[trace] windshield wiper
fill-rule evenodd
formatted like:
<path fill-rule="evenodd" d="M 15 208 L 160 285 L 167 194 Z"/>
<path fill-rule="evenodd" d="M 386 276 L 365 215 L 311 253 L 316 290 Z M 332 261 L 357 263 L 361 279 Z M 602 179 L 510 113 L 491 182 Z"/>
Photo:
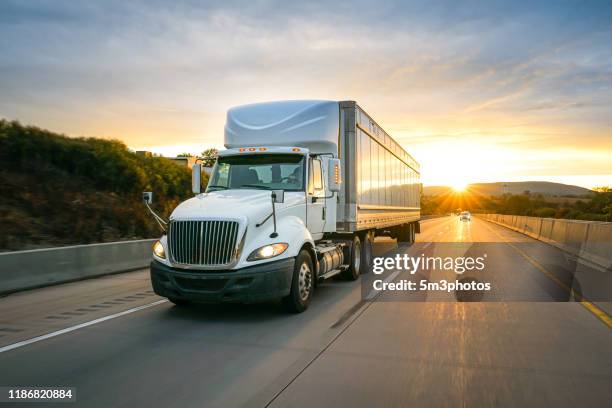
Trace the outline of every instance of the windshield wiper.
<path fill-rule="evenodd" d="M 252 184 L 244 184 L 239 187 L 241 188 L 246 187 L 259 189 L 270 190 L 270 187 L 262 185 Z"/>
<path fill-rule="evenodd" d="M 228 187 L 220 185 L 210 185 L 207 187 L 207 191 L 209 189 L 224 189 L 224 190 L 228 189 Z"/>

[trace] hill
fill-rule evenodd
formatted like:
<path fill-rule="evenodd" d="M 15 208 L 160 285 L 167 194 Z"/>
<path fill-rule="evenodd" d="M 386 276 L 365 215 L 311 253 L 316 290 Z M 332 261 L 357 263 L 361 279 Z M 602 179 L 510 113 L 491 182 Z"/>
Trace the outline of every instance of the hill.
<path fill-rule="evenodd" d="M 155 195 L 154 208 L 167 217 L 176 204 L 191 195 L 190 172 L 163 158 L 141 156 L 129 151 L 123 142 L 91 138 L 71 138 L 34 127 L 24 126 L 16 122 L 0 121 L 0 217 L 2 221 L 2 233 L 0 237 L 0 250 L 13 250 L 155 237 L 160 235 L 159 230 L 141 202 L 141 191 L 153 191 Z"/>
<path fill-rule="evenodd" d="M 528 181 L 526 182 L 507 182 L 485 183 L 478 183 L 470 184 L 466 190 L 478 195 L 491 196 L 500 196 L 504 194 L 523 194 L 526 190 L 533 194 L 539 194 L 550 197 L 572 197 L 585 196 L 592 192 L 591 190 L 577 186 L 551 182 L 537 181 Z M 453 188 L 445 186 L 425 186 L 423 189 L 423 195 L 433 196 L 451 193 Z"/>

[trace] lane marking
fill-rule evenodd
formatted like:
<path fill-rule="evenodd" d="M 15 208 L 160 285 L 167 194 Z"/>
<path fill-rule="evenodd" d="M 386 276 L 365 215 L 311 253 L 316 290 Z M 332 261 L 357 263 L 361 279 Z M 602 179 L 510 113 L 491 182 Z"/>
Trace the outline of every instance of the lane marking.
<path fill-rule="evenodd" d="M 372 299 L 383 292 L 384 291 L 380 290 L 372 289 L 368 294 L 364 300 L 368 301 Z M 395 280 L 395 279 L 403 270 L 396 270 L 391 274 L 382 282 L 387 283 L 388 283 Z M 433 242 L 428 242 L 420 248 L 420 250 L 424 250 L 429 247 L 432 243 Z M 408 250 L 410 249 L 409 247 Z"/>
<path fill-rule="evenodd" d="M 65 334 L 82 328 L 90 326 L 113 319 L 129 314 L 146 309 L 168 302 L 167 298 L 130 309 L 110 315 L 96 319 L 73 326 L 53 332 L 42 335 L 15 343 L 0 348 L 0 353 L 2 353 L 28 345 L 34 343 Z"/>
<path fill-rule="evenodd" d="M 584 308 L 595 316 L 610 328 L 612 328 L 612 317 L 607 313 L 579 294 L 576 294 L 573 289 L 569 287 L 555 276 L 537 261 L 515 245 L 508 241 L 504 241 L 504 242 L 515 250 L 533 266 L 538 270 L 544 274 L 560 287 L 572 295 L 577 299 L 581 299 L 576 303 L 580 303 Z M 501 239 L 504 240 L 504 237 L 492 228 L 485 222 L 484 225 Z"/>

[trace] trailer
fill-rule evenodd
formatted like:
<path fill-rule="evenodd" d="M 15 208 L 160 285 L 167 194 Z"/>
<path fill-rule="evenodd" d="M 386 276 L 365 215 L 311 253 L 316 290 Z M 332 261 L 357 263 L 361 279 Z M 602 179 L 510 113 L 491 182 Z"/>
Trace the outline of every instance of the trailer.
<path fill-rule="evenodd" d="M 345 178 L 344 186 L 339 195 L 337 231 L 353 232 L 373 229 L 382 231 L 387 228 L 395 229 L 403 225 L 414 225 L 414 229 L 418 231 L 418 222 L 420 218 L 420 167 L 416 160 L 407 152 L 386 132 L 354 101 L 339 102 L 340 116 L 340 128 L 339 155 L 341 159 Z"/>

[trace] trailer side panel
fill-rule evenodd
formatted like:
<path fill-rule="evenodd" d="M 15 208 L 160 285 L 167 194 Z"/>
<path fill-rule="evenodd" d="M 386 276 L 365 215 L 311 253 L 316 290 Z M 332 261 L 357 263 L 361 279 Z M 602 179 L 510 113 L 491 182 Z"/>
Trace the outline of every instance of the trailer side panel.
<path fill-rule="evenodd" d="M 338 231 L 352 232 L 361 230 L 386 228 L 420 220 L 420 169 L 418 163 L 365 112 L 355 102 L 340 102 L 341 115 L 340 154 L 343 160 L 345 179 L 345 186 L 340 198 L 338 224 Z"/>

